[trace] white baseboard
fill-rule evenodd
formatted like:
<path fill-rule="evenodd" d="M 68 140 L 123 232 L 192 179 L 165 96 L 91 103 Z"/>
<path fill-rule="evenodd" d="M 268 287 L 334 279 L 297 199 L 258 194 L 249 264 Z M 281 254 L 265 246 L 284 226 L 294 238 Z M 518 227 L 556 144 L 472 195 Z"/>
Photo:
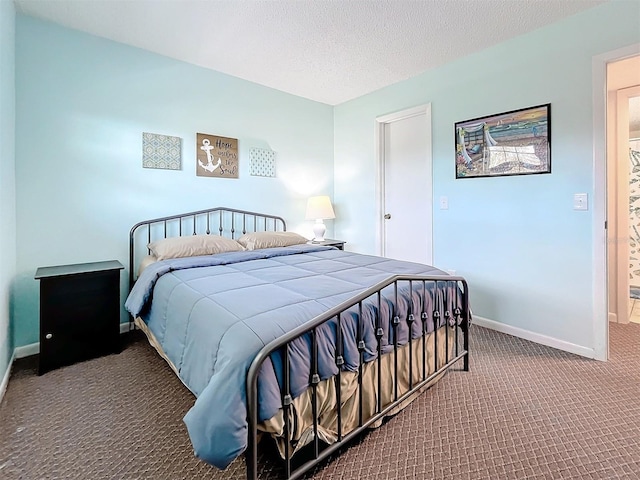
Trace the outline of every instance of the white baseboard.
<path fill-rule="evenodd" d="M 502 323 L 489 319 L 475 315 L 473 315 L 473 324 L 504 333 L 527 340 L 588 358 L 595 358 L 595 353 L 594 349 L 575 344 L 527 330 Z"/>
<path fill-rule="evenodd" d="M 25 358 L 26 357 L 40 353 L 39 352 L 39 342 L 34 343 L 23 346 L 17 347 L 14 350 L 14 355 L 15 359 Z"/>
<path fill-rule="evenodd" d="M 16 347 L 14 351 L 14 357 L 17 359 L 35 355 L 39 353 L 39 341 L 34 343 L 19 347 Z M 130 325 L 127 321 L 127 323 L 120 323 L 120 333 L 122 334 L 130 331 Z"/>
<path fill-rule="evenodd" d="M 6 371 L 2 380 L 2 383 L 0 383 L 0 402 L 1 402 L 3 398 L 6 391 L 11 371 L 13 362 L 15 358 L 15 353 L 14 353 L 11 358 L 8 364 Z"/>
<path fill-rule="evenodd" d="M 39 352 L 39 341 L 38 342 L 15 348 L 2 381 L 0 384 L 0 403 L 2 400 L 8 384 L 13 363 L 15 359 L 23 358 L 40 353 Z M 130 323 L 120 323 L 120 334 L 125 333 L 130 331 Z"/>
<path fill-rule="evenodd" d="M 619 319 L 617 314 L 609 312 L 608 315 L 608 321 L 614 323 L 616 323 L 627 324 L 631 322 L 630 317 L 630 313 L 627 317 L 622 317 Z"/>
<path fill-rule="evenodd" d="M 589 358 L 595 358 L 594 350 L 592 349 L 523 329 L 491 320 L 474 314 L 473 319 L 473 323 L 479 326 L 487 328 L 534 342 Z M 15 348 L 8 368 L 0 385 L 0 402 L 5 393 L 14 359 L 22 358 L 39 353 L 39 342 Z M 129 331 L 129 323 L 120 323 L 120 333 L 125 333 Z"/>

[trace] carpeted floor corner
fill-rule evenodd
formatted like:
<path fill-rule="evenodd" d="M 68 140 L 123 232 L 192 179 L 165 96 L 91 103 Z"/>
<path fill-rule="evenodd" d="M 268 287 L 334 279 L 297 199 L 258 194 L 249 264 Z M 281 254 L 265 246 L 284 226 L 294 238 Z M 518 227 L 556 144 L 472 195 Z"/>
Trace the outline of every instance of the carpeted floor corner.
<path fill-rule="evenodd" d="M 609 363 L 593 361 L 475 326 L 471 330 L 471 372 L 453 371 L 401 413 L 315 469 L 306 478 L 353 480 L 404 479 L 640 479 L 640 324 L 610 324 L 611 353 Z M 126 336 L 126 345 L 122 353 L 84 362 L 37 376 L 35 358 L 17 360 L 0 410 L 0 479 L 132 479 L 143 480 L 216 479 L 243 479 L 246 471 L 241 457 L 224 472 L 195 459 L 182 418 L 195 400 L 138 331 Z M 281 478 L 282 471 L 268 449 L 261 457 L 261 480 Z"/>

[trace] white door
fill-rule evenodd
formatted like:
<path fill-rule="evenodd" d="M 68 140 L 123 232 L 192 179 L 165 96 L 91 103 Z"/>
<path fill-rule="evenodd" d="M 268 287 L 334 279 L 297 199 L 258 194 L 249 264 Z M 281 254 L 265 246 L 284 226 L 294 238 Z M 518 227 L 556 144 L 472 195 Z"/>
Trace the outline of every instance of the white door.
<path fill-rule="evenodd" d="M 381 197 L 382 255 L 389 258 L 429 264 L 432 264 L 432 174 L 430 106 L 429 105 L 378 118 L 380 142 L 379 142 L 381 165 Z"/>

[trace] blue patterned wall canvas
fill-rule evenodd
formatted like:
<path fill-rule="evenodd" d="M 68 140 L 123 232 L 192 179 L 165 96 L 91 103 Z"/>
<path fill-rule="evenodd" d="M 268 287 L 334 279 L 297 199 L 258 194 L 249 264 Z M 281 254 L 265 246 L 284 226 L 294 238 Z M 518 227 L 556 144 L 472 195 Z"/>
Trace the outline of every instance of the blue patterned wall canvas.
<path fill-rule="evenodd" d="M 272 177 L 276 177 L 275 166 L 275 152 L 270 150 L 255 148 L 250 148 L 250 175 L 255 176 Z"/>
<path fill-rule="evenodd" d="M 143 167 L 148 168 L 179 170 L 181 169 L 181 138 L 172 136 L 162 135 L 144 132 L 142 135 Z"/>

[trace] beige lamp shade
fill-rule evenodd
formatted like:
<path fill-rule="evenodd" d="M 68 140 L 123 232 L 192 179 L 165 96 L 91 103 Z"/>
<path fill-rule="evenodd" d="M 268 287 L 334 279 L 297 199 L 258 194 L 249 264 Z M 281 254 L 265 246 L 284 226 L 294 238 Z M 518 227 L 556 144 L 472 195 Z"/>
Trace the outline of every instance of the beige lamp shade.
<path fill-rule="evenodd" d="M 330 198 L 327 196 L 315 196 L 308 199 L 306 213 L 306 219 L 310 220 L 327 219 L 335 219 L 335 214 L 331 204 Z"/>
<path fill-rule="evenodd" d="M 326 229 L 326 227 L 323 222 L 323 219 L 335 219 L 335 214 L 328 196 L 315 196 L 309 198 L 307 204 L 306 219 L 316 221 L 313 228 L 314 235 L 313 242 L 323 242 Z"/>

